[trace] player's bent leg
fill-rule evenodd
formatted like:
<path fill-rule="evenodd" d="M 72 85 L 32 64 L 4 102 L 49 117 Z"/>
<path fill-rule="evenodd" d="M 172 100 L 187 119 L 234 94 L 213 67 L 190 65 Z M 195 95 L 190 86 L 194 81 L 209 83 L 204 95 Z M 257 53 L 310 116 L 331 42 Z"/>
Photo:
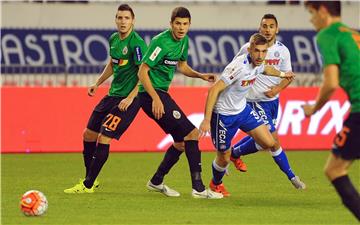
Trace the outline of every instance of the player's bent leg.
<path fill-rule="evenodd" d="M 209 189 L 205 189 L 205 185 L 203 183 L 201 176 L 201 170 L 202 172 L 201 163 L 201 153 L 198 146 L 199 130 L 195 128 L 184 137 L 185 149 L 185 153 L 189 164 L 191 176 L 192 184 L 192 192 L 191 194 L 193 198 L 197 198 L 218 199 L 223 198 L 223 194 L 214 192 Z"/>
<path fill-rule="evenodd" d="M 95 185 L 95 181 L 103 166 L 107 160 L 109 155 L 109 149 L 110 147 L 108 143 L 110 143 L 111 139 L 111 137 L 106 136 L 102 134 L 99 135 L 99 136 L 97 148 L 92 160 L 91 167 L 88 175 L 85 179 L 83 183 L 87 188 L 91 188 Z"/>
<path fill-rule="evenodd" d="M 215 192 L 220 193 L 225 197 L 231 196 L 230 195 L 230 194 L 226 189 L 222 181 L 222 179 L 226 172 L 230 161 L 230 149 L 226 150 L 228 151 L 223 152 L 217 151 L 217 156 L 215 160 L 213 161 L 212 166 L 212 171 L 213 177 L 210 182 L 209 186 L 210 190 L 214 191 Z"/>
<path fill-rule="evenodd" d="M 169 147 L 164 156 L 164 157 L 157 170 L 151 179 L 148 183 L 152 184 L 152 186 L 156 186 L 164 184 L 163 183 L 164 177 L 178 161 L 180 157 L 184 150 L 184 143 L 182 142 L 175 142 L 174 144 Z M 159 192 L 163 193 L 168 196 L 170 196 L 160 191 Z M 164 188 L 160 188 L 161 191 Z"/>
<path fill-rule="evenodd" d="M 184 137 L 185 151 L 190 170 L 191 177 L 192 183 L 192 188 L 196 190 L 198 192 L 203 192 L 205 189 L 205 187 L 202 180 L 201 175 L 202 168 L 201 167 L 201 153 L 198 146 L 199 130 L 195 128 Z"/>
<path fill-rule="evenodd" d="M 92 130 L 88 128 L 85 128 L 83 134 L 83 157 L 84 163 L 86 170 L 85 177 L 87 176 L 90 169 L 92 158 L 96 150 L 96 146 L 97 140 L 99 133 Z"/>
<path fill-rule="evenodd" d="M 352 163 L 352 161 L 342 159 L 342 158 L 333 154 L 330 154 L 324 167 L 324 172 L 327 178 L 331 181 L 332 181 L 339 177 L 344 176 L 348 174 L 348 170 L 350 166 Z"/>
<path fill-rule="evenodd" d="M 272 148 L 270 152 L 275 162 L 283 173 L 285 174 L 295 188 L 301 190 L 306 189 L 306 185 L 305 184 L 300 178 L 300 177 L 295 175 L 292 170 L 289 163 L 287 156 L 285 152 L 280 145 L 277 133 L 276 131 L 275 131 L 271 133 L 271 134 L 275 141 L 275 145 L 273 149 Z"/>
<path fill-rule="evenodd" d="M 262 149 L 271 149 L 275 148 L 275 144 L 276 144 L 274 139 L 266 126 L 266 125 L 263 124 L 247 132 L 255 141 L 255 143 L 256 143 L 262 147 Z"/>
<path fill-rule="evenodd" d="M 332 184 L 335 188 L 343 203 L 353 214 L 360 222 L 360 197 L 359 193 L 353 185 L 348 175 L 348 170 L 351 165 L 353 161 L 351 160 L 346 160 L 333 154 L 331 154 L 328 158 L 327 162 L 324 169 L 326 175 Z"/>

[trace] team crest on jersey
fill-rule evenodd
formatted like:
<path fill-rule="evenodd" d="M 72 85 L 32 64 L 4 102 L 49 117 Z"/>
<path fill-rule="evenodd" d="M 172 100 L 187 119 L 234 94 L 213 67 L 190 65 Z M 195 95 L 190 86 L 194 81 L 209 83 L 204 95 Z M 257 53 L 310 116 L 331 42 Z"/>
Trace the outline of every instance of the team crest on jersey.
<path fill-rule="evenodd" d="M 149 58 L 151 61 L 154 61 L 162 49 L 161 48 L 157 46 L 151 54 Z"/>
<path fill-rule="evenodd" d="M 173 117 L 176 119 L 180 119 L 181 117 L 181 115 L 179 111 L 175 110 L 173 112 Z"/>
<path fill-rule="evenodd" d="M 277 51 L 275 51 L 274 54 L 275 57 L 279 57 L 280 55 L 281 54 Z"/>
<path fill-rule="evenodd" d="M 125 46 L 122 51 L 123 55 L 126 55 L 128 53 L 128 49 L 127 46 Z"/>

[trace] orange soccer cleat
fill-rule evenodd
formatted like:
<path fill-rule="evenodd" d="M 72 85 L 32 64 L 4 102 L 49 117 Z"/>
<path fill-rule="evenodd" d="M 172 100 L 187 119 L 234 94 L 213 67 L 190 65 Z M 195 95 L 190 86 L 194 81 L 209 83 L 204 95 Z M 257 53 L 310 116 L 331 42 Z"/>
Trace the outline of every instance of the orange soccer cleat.
<path fill-rule="evenodd" d="M 233 165 L 237 168 L 236 169 L 242 172 L 246 172 L 247 170 L 247 165 L 242 161 L 240 157 L 238 158 L 236 158 L 230 157 L 230 160 L 235 164 Z"/>
<path fill-rule="evenodd" d="M 209 185 L 209 188 L 213 191 L 219 193 L 220 193 L 225 197 L 229 197 L 230 195 L 230 194 L 226 189 L 223 183 L 222 183 L 218 185 L 214 184 L 212 179 Z"/>

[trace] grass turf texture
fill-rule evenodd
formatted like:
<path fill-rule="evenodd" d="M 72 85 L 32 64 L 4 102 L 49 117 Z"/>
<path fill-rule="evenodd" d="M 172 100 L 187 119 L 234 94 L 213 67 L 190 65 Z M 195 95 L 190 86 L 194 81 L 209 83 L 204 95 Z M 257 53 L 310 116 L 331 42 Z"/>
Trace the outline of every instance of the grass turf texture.
<path fill-rule="evenodd" d="M 323 175 L 322 169 L 329 152 L 287 152 L 292 168 L 307 183 L 307 190 L 301 191 L 294 189 L 283 173 L 278 168 L 268 153 L 262 152 L 244 157 L 245 161 L 248 165 L 248 172 L 240 173 L 230 166 L 230 176 L 225 176 L 224 182 L 232 196 L 221 200 L 193 199 L 191 195 L 191 183 L 186 158 L 183 154 L 181 159 L 166 178 L 165 183 L 180 192 L 181 196 L 177 198 L 166 197 L 161 194 L 147 191 L 145 185 L 156 169 L 163 156 L 159 153 L 111 153 L 107 163 L 99 177 L 102 186 L 96 193 L 71 195 L 62 193 L 64 189 L 73 186 L 84 173 L 82 154 L 2 154 L 1 214 L 2 224 L 158 224 L 285 224 L 289 225 L 298 224 L 357 224 L 356 220 L 341 203 L 333 188 Z M 19 210 L 19 202 L 22 194 L 31 189 L 41 190 L 46 196 L 49 202 L 48 212 L 42 217 L 25 217 Z M 215 155 L 214 153 L 203 153 L 202 158 L 204 182 L 208 185 L 211 175 L 211 163 Z M 360 165 L 357 161 L 353 165 L 350 175 L 356 187 L 360 187 Z"/>

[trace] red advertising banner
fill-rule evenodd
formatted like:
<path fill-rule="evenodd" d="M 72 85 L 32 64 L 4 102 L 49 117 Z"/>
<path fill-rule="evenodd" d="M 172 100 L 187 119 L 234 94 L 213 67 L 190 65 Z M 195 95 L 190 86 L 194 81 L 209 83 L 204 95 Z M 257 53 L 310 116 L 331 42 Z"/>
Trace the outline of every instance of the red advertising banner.
<path fill-rule="evenodd" d="M 1 100 L 1 152 L 82 152 L 82 133 L 87 123 L 89 117 L 94 107 L 107 92 L 105 88 L 99 89 L 95 97 L 88 97 L 86 88 L 22 88 L 2 87 Z M 278 122 L 278 131 L 283 148 L 290 150 L 319 150 L 331 148 L 333 136 L 342 128 L 342 121 L 349 111 L 350 105 L 344 92 L 339 89 L 328 103 L 318 112 L 310 118 L 305 118 L 300 106 L 314 100 L 318 89 L 314 88 L 288 88 L 281 94 Z M 160 129 L 157 124 L 140 111 L 133 123 L 119 141 L 112 140 L 111 151 L 164 151 L 172 142 L 172 138 Z M 171 95 L 193 123 L 198 127 L 202 119 L 207 92 L 207 88 L 177 87 L 170 90 Z M 209 136 L 200 140 L 200 148 L 204 151 L 213 151 L 213 146 Z M 246 134 L 238 132 L 233 142 L 240 140 Z"/>

